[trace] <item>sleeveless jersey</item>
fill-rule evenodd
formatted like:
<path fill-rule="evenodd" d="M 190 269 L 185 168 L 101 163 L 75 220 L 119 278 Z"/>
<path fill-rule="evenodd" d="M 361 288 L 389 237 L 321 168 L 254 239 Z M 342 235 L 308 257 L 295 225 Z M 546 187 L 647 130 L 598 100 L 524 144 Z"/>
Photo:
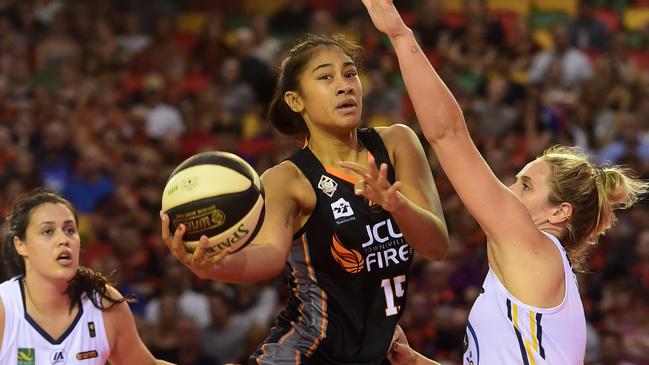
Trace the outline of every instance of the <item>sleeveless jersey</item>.
<path fill-rule="evenodd" d="M 565 282 L 565 295 L 561 304 L 552 308 L 538 308 L 522 303 L 509 292 L 490 268 L 483 285 L 483 291 L 478 297 L 472 308 L 470 313 L 464 341 L 465 350 L 463 364 L 468 365 L 509 364 L 532 365 L 570 365 L 583 364 L 586 344 L 586 325 L 584 312 L 578 289 L 576 277 L 573 273 L 565 250 L 557 238 L 544 232 L 560 250 L 563 262 Z"/>
<path fill-rule="evenodd" d="M 5 317 L 5 322 L 3 338 L 0 347 L 0 365 L 67 365 L 71 364 L 88 365 L 105 365 L 110 351 L 105 331 L 102 311 L 94 306 L 88 298 L 83 297 L 78 314 L 68 329 L 57 340 L 51 337 L 25 312 L 25 293 L 19 276 L 0 284 L 0 299 L 4 305 Z"/>
<path fill-rule="evenodd" d="M 354 193 L 355 178 L 334 167 L 323 165 L 306 146 L 289 158 L 310 181 L 317 197 L 317 201 L 310 217 L 293 239 L 285 271 L 290 292 L 287 308 L 279 315 L 270 335 L 250 359 L 251 364 L 390 364 L 385 358 L 395 327 L 406 305 L 407 279 L 413 253 L 392 216 L 386 211 Z M 359 141 L 375 159 L 377 165 L 388 163 L 388 179 L 393 184 L 395 180 L 395 173 L 383 141 L 375 129 L 357 129 Z"/>

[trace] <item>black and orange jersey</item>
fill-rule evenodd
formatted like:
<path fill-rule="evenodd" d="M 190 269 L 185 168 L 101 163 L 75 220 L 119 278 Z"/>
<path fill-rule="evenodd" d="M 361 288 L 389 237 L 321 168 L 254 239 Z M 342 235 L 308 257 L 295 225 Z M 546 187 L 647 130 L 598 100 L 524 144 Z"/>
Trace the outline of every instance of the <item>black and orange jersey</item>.
<path fill-rule="evenodd" d="M 334 167 L 323 165 L 306 146 L 289 158 L 310 181 L 317 196 L 316 205 L 309 218 L 295 237 L 287 260 L 286 271 L 290 293 L 287 308 L 279 315 L 270 335 L 250 359 L 250 364 L 376 364 L 389 363 L 385 358 L 395 327 L 405 307 L 408 273 L 414 252 L 405 240 L 391 214 L 354 193 L 355 178 Z M 358 139 L 374 158 L 378 167 L 382 163 L 388 164 L 388 179 L 393 184 L 395 180 L 395 173 L 383 141 L 374 129 L 358 129 Z"/>

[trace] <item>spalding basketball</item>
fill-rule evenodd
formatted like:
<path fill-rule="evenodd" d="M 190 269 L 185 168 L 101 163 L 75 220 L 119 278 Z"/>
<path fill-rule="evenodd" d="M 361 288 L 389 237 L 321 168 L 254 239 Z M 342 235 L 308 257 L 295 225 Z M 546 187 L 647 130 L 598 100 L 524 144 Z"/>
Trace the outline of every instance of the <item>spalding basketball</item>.
<path fill-rule="evenodd" d="M 210 254 L 216 254 L 223 250 L 232 247 L 235 251 L 242 248 L 254 238 L 263 223 L 265 210 L 263 188 L 259 176 L 249 164 L 237 155 L 225 152 L 216 151 L 199 153 L 183 161 L 171 174 L 164 189 L 162 199 L 162 209 L 169 217 L 169 229 L 172 234 L 181 223 L 187 228 L 183 238 L 187 250 L 191 253 L 195 250 L 202 235 L 206 235 L 213 244 L 207 251 Z"/>

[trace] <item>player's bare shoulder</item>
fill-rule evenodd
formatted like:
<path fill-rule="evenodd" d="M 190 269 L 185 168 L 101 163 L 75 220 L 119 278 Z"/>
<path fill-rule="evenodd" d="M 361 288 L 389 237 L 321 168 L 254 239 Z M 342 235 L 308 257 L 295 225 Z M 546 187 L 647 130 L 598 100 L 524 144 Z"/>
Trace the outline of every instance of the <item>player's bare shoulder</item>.
<path fill-rule="evenodd" d="M 114 300 L 119 300 L 124 297 L 123 296 L 117 289 L 110 285 L 106 285 L 106 295 Z M 101 303 L 102 307 L 108 309 L 106 310 L 111 310 L 118 306 L 120 304 L 114 304 L 106 297 L 102 297 L 101 299 Z"/>
<path fill-rule="evenodd" d="M 414 130 L 405 124 L 398 123 L 384 127 L 376 127 L 375 129 L 383 141 L 390 154 L 391 159 L 394 161 L 395 154 L 398 152 L 402 152 L 412 150 L 408 147 L 420 145 L 418 136 Z"/>
<path fill-rule="evenodd" d="M 307 178 L 293 162 L 289 161 L 284 161 L 265 171 L 261 177 L 264 187 L 264 189 L 275 188 L 280 190 L 303 205 L 303 201 L 308 200 L 308 195 L 313 195 L 313 191 Z"/>
<path fill-rule="evenodd" d="M 375 127 L 375 129 L 379 135 L 384 141 L 385 144 L 390 143 L 396 140 L 401 140 L 405 138 L 409 138 L 416 137 L 416 134 L 413 129 L 406 125 L 401 123 L 397 123 L 389 126 L 381 127 Z"/>

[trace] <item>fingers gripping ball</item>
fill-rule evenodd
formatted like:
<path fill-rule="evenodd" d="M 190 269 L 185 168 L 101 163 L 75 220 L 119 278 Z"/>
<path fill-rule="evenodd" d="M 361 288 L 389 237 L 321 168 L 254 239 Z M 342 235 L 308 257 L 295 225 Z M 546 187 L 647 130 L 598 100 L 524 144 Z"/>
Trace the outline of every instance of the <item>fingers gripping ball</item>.
<path fill-rule="evenodd" d="M 185 224 L 186 231 L 183 237 L 186 249 L 191 253 L 195 250 L 202 235 L 206 235 L 212 244 L 205 252 L 216 255 L 221 251 L 230 247 L 235 251 L 241 249 L 253 239 L 262 225 L 265 211 L 263 188 L 259 176 L 248 163 L 236 155 L 231 153 L 217 151 L 196 154 L 182 162 L 171 174 L 164 189 L 162 199 L 162 209 L 169 217 L 170 232 L 174 233 L 179 224 Z"/>

